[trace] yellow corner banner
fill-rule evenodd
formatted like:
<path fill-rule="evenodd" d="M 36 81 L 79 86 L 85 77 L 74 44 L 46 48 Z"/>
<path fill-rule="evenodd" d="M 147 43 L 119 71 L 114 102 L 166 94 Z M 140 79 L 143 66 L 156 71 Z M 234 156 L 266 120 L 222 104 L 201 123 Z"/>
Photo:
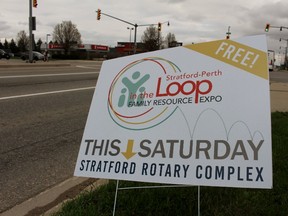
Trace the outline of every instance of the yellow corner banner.
<path fill-rule="evenodd" d="M 183 46 L 187 48 L 208 56 L 236 67 L 251 73 L 264 79 L 268 79 L 267 67 L 267 53 L 263 51 L 248 46 L 231 40 L 218 40 L 220 41 L 215 41 L 204 43 Z"/>

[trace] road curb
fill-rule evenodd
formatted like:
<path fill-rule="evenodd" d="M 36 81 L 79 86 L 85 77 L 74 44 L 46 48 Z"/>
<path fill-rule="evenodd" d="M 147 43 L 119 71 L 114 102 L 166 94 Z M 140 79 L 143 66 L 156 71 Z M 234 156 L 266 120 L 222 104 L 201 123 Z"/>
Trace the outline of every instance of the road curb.
<path fill-rule="evenodd" d="M 47 216 L 59 210 L 64 202 L 77 196 L 82 192 L 99 186 L 100 185 L 105 184 L 108 180 L 102 180 L 89 178 L 77 177 L 72 177 L 49 189 L 29 199 L 18 205 L 17 205 L 10 209 L 2 213 L 1 212 L 1 216 L 22 216 L 43 215 Z"/>
<path fill-rule="evenodd" d="M 71 66 L 71 64 L 67 63 L 50 63 L 52 64 L 47 63 L 43 64 L 44 63 L 40 64 L 42 63 L 39 64 L 35 63 L 28 63 L 26 64 L 0 64 L 0 68 L 16 68 L 29 67 L 33 66 L 31 67 L 55 67 L 64 66 L 68 67 L 66 66 Z"/>
<path fill-rule="evenodd" d="M 94 190 L 99 187 L 105 184 L 108 184 L 109 180 L 107 179 L 95 179 L 95 182 L 88 186 L 78 194 L 74 197 L 72 198 L 75 198 L 85 192 L 88 192 Z M 55 213 L 61 210 L 63 204 L 72 199 L 70 198 L 63 201 L 57 205 L 45 212 L 42 216 L 50 216 Z"/>

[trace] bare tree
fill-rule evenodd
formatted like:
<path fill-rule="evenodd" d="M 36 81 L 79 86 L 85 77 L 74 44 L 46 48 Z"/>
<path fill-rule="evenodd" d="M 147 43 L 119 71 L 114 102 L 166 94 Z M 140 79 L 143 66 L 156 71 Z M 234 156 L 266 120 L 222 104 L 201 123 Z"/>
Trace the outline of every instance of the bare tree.
<path fill-rule="evenodd" d="M 149 51 L 154 51 L 160 49 L 161 46 L 163 42 L 163 37 L 162 39 L 161 33 L 156 27 L 150 26 L 151 27 L 147 27 L 143 34 L 141 38 L 141 41 L 145 44 L 145 48 Z"/>
<path fill-rule="evenodd" d="M 17 45 L 20 51 L 27 51 L 28 49 L 29 41 L 29 37 L 28 37 L 26 32 L 24 30 L 20 31 L 17 35 Z"/>
<path fill-rule="evenodd" d="M 81 35 L 78 30 L 75 24 L 74 24 L 70 21 L 64 21 L 60 24 L 57 24 L 54 28 L 53 36 L 53 40 L 56 41 L 63 46 L 66 55 L 70 50 L 71 48 L 78 44 L 81 44 Z"/>
<path fill-rule="evenodd" d="M 168 33 L 165 39 L 166 44 L 167 42 L 167 47 L 171 47 L 171 44 L 174 42 L 176 42 L 176 38 L 174 34 L 170 33 Z"/>
<path fill-rule="evenodd" d="M 41 46 L 43 43 L 41 39 L 42 38 L 39 38 L 36 44 L 36 50 L 40 52 L 41 50 Z"/>

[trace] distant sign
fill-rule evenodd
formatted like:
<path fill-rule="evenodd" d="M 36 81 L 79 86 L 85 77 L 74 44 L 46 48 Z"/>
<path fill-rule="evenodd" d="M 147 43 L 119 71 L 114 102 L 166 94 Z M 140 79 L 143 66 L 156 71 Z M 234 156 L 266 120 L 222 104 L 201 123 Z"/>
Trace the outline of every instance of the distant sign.
<path fill-rule="evenodd" d="M 179 47 L 110 60 L 103 63 L 89 113 L 75 169 L 75 175 L 79 176 L 152 182 L 214 186 L 261 188 L 272 188 L 272 163 L 269 80 L 268 76 L 266 37 L 261 35 L 234 40 L 222 40 Z"/>
<path fill-rule="evenodd" d="M 63 45 L 59 44 L 55 44 L 49 43 L 49 49 L 63 49 L 64 48 Z"/>
<path fill-rule="evenodd" d="M 109 49 L 109 47 L 108 46 L 100 45 L 91 45 L 91 49 L 94 50 L 104 51 L 108 51 Z"/>
<path fill-rule="evenodd" d="M 76 46 L 80 49 L 84 49 L 85 47 L 85 45 L 83 44 L 79 44 Z"/>

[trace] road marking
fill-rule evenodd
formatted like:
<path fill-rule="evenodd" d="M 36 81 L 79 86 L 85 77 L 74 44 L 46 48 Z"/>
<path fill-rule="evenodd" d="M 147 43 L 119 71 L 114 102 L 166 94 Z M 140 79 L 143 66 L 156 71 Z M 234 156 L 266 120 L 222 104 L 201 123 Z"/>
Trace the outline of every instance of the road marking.
<path fill-rule="evenodd" d="M 101 65 L 93 67 L 85 66 L 76 65 L 75 67 L 82 68 L 95 69 L 97 68 L 98 70 L 101 66 Z"/>
<path fill-rule="evenodd" d="M 29 75 L 22 75 L 6 76 L 0 76 L 0 79 L 17 78 L 21 78 L 32 77 L 40 77 L 55 76 L 62 76 L 75 75 L 79 75 L 94 74 L 99 74 L 99 72 L 83 72 L 81 73 L 68 73 L 52 74 L 45 74 Z"/>
<path fill-rule="evenodd" d="M 21 95 L 9 96 L 5 97 L 1 97 L 0 100 L 5 100 L 18 98 L 29 97 L 44 95 L 53 94 L 69 92 L 78 91 L 93 89 L 96 87 L 94 86 L 92 87 L 88 87 L 72 89 L 63 90 L 55 91 L 45 92 L 29 94 Z"/>

